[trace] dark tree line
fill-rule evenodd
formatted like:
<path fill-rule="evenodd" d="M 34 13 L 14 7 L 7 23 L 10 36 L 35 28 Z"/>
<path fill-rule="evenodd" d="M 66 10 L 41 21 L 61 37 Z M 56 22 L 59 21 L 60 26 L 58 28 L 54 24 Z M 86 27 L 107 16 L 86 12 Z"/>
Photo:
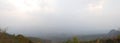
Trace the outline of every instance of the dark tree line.
<path fill-rule="evenodd" d="M 76 37 L 75 36 L 72 40 L 68 40 L 64 43 L 120 43 L 120 36 L 116 36 L 116 38 L 103 39 L 99 39 L 87 41 L 81 41 Z"/>

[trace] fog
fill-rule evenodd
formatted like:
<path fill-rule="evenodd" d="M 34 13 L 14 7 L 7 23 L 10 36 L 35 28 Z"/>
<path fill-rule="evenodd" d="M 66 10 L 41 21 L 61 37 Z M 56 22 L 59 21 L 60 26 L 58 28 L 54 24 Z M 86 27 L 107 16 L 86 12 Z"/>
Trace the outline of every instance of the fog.
<path fill-rule="evenodd" d="M 120 27 L 120 9 L 119 0 L 0 0 L 0 26 L 3 27 L 8 27 L 8 32 L 10 33 L 30 35 L 35 35 L 42 34 L 40 35 L 51 34 L 63 34 L 61 33 L 68 34 L 91 34 L 106 33 L 110 31 L 112 29 L 116 29 Z"/>

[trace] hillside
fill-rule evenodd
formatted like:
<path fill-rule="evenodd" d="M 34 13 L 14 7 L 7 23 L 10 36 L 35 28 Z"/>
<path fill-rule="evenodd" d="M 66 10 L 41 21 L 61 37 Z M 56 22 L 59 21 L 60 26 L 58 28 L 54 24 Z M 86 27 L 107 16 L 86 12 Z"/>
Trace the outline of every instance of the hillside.
<path fill-rule="evenodd" d="M 0 43 L 32 43 L 32 41 L 22 35 L 18 35 L 14 36 L 16 35 L 11 35 L 7 33 L 3 32 L 0 32 Z"/>
<path fill-rule="evenodd" d="M 35 37 L 26 37 L 29 39 L 34 43 L 52 43 L 52 41 L 51 40 L 43 39 Z"/>
<path fill-rule="evenodd" d="M 18 35 L 12 35 L 5 32 L 0 32 L 0 43 L 51 43 L 51 40 L 42 39 L 34 37 L 27 37 L 20 34 Z"/>

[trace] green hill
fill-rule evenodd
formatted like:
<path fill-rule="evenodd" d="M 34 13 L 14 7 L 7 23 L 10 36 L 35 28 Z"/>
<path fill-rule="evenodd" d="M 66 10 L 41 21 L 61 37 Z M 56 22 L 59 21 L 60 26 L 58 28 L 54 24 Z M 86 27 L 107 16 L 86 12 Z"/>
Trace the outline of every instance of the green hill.
<path fill-rule="evenodd" d="M 44 39 L 33 37 L 26 37 L 29 39 L 33 42 L 36 43 L 52 43 L 52 41 L 50 40 Z"/>
<path fill-rule="evenodd" d="M 0 43 L 32 43 L 32 41 L 22 35 L 18 35 L 14 36 L 16 35 L 11 35 L 7 33 L 3 32 L 0 32 Z"/>

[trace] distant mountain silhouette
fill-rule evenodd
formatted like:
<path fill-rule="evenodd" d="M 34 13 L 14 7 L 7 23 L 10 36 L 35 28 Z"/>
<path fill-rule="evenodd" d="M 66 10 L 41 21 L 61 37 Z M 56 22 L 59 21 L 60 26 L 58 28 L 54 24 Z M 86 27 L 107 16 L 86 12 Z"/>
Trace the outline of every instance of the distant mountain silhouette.
<path fill-rule="evenodd" d="M 74 38 L 74 35 L 71 36 L 66 34 L 57 35 L 48 37 L 45 37 L 49 39 L 50 40 L 47 40 L 41 37 L 38 38 L 34 37 L 30 37 L 28 36 L 26 37 L 22 35 L 12 35 L 4 32 L 0 32 L 0 43 L 61 43 L 67 40 L 72 39 L 73 36 Z M 118 30 L 113 30 L 115 29 L 112 30 L 109 32 L 105 34 L 99 34 L 85 35 L 75 35 L 77 36 L 79 40 L 83 41 L 90 40 L 101 39 L 105 39 L 115 37 L 119 35 L 120 35 L 120 31 Z M 41 38 L 42 38 L 42 39 L 41 40 Z"/>
<path fill-rule="evenodd" d="M 115 37 L 119 35 L 120 35 L 120 31 L 118 30 L 112 29 L 111 31 L 106 34 L 99 34 L 89 35 L 79 36 L 78 35 L 79 39 L 84 40 L 89 40 L 94 39 L 92 40 L 96 39 L 100 39 L 104 38 L 105 39 Z"/>
<path fill-rule="evenodd" d="M 107 34 L 110 36 L 116 36 L 120 35 L 120 31 L 118 30 L 112 29 L 114 30 L 112 30 Z"/>
<path fill-rule="evenodd" d="M 119 35 L 120 35 L 120 31 L 118 30 L 113 30 L 115 29 L 111 30 L 110 32 L 103 34 L 97 34 L 85 35 L 75 35 L 82 41 L 92 40 L 99 39 L 106 39 L 115 37 Z M 64 35 L 65 34 L 61 35 L 63 34 L 55 36 L 54 36 L 50 38 L 49 36 L 50 41 L 51 40 L 55 43 L 60 43 L 67 40 L 72 39 L 72 37 L 74 37 L 74 35 L 72 36 L 66 35 L 68 34 Z"/>

